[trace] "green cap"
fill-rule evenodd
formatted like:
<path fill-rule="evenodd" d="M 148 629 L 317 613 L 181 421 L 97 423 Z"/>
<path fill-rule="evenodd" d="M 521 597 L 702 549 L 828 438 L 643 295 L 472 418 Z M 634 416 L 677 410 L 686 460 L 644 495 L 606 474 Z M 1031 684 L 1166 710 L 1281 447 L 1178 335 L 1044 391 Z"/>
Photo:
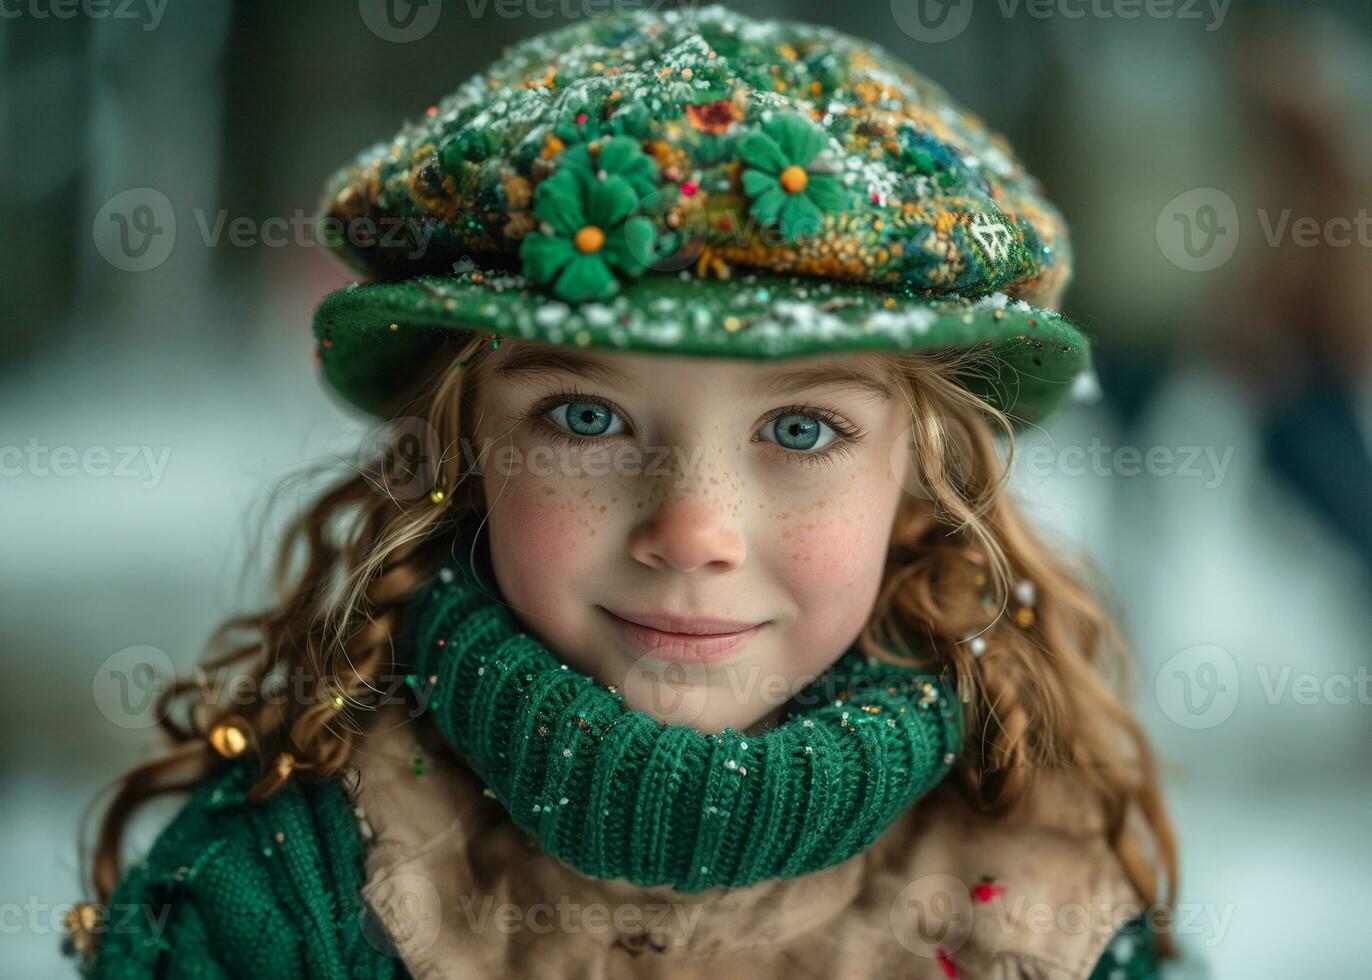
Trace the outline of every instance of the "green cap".
<path fill-rule="evenodd" d="M 1040 421 L 1060 402 L 1089 363 L 1089 344 L 1055 309 L 1070 272 L 1070 251 L 1061 217 L 1006 144 L 935 85 L 874 44 L 820 26 L 752 19 L 714 6 L 660 13 L 640 11 L 595 19 L 521 42 L 388 142 L 366 151 L 329 182 L 321 222 L 329 246 L 371 282 L 340 289 L 319 305 L 314 325 L 323 377 L 347 402 L 383 418 L 399 408 L 447 335 L 470 331 L 579 347 L 726 357 L 781 358 L 847 351 L 987 347 L 1001 368 L 977 382 L 980 393 L 1019 420 Z"/>

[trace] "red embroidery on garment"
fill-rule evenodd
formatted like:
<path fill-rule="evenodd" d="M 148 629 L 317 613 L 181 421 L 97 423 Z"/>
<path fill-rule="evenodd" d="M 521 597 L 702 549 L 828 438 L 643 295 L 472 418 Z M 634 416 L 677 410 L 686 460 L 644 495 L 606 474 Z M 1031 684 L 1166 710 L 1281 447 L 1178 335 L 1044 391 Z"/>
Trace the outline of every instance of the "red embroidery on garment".
<path fill-rule="evenodd" d="M 979 904 L 987 903 L 1006 892 L 1005 887 L 994 883 L 992 879 L 985 879 L 971 889 L 971 897 Z"/>
<path fill-rule="evenodd" d="M 939 949 L 937 953 L 937 959 L 946 977 L 951 978 L 957 978 L 958 972 L 949 955 L 945 950 Z"/>

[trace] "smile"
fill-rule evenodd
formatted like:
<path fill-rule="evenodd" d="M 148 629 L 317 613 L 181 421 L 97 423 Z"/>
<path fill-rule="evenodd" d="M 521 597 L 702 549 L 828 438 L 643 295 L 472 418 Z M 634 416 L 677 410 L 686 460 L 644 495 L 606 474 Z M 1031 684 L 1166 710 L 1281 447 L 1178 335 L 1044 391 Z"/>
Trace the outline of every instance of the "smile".
<path fill-rule="evenodd" d="M 696 663 L 717 662 L 740 650 L 767 625 L 767 621 L 750 624 L 736 621 L 696 617 L 678 617 L 664 614 L 628 613 L 617 614 L 601 606 L 597 606 L 614 628 L 639 652 L 672 661 Z"/>

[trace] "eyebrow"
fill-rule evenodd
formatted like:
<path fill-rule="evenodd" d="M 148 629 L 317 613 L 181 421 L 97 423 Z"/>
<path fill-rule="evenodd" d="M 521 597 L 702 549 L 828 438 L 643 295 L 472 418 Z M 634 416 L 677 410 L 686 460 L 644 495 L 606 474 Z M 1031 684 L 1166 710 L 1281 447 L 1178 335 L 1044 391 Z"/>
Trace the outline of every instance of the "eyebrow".
<path fill-rule="evenodd" d="M 572 350 L 534 345 L 521 345 L 512 349 L 497 363 L 496 372 L 505 375 L 533 377 L 571 374 L 584 376 L 640 394 L 646 394 L 646 388 L 628 375 L 610 365 Z M 875 395 L 883 399 L 895 399 L 895 389 L 875 373 L 842 366 L 813 365 L 774 371 L 758 386 L 758 390 L 772 395 L 823 386 L 848 388 Z"/>
<path fill-rule="evenodd" d="M 584 376 L 639 393 L 643 393 L 643 388 L 627 375 L 609 365 L 571 350 L 531 345 L 521 345 L 514 348 L 499 361 L 495 369 L 497 374 L 535 377 L 559 374 L 571 374 Z"/>
<path fill-rule="evenodd" d="M 763 387 L 765 391 L 774 394 L 821 386 L 844 387 L 875 395 L 884 399 L 893 399 L 896 393 L 893 387 L 876 374 L 840 366 L 814 366 L 783 370 L 771 375 Z"/>

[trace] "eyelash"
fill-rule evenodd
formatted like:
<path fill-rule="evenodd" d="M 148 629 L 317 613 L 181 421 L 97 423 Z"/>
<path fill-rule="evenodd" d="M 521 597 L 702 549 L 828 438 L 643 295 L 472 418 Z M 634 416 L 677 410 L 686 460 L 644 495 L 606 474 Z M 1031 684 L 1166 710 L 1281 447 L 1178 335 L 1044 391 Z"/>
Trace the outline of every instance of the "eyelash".
<path fill-rule="evenodd" d="M 782 453 L 787 462 L 795 462 L 804 465 L 828 465 L 852 453 L 855 445 L 865 437 L 866 432 L 830 410 L 807 403 L 774 409 L 766 415 L 762 421 L 763 426 L 776 419 L 791 414 L 804 415 L 818 419 L 831 427 L 836 436 L 823 448 L 815 452 L 789 450 L 774 443 L 768 443 Z M 755 434 L 752 441 L 761 441 Z"/>
<path fill-rule="evenodd" d="M 627 423 L 626 414 L 607 399 L 569 388 L 563 388 L 556 393 L 540 399 L 518 416 L 519 421 L 530 420 L 539 431 L 559 446 L 578 446 L 597 441 L 598 437 L 582 437 L 569 432 L 549 420 L 547 416 L 550 411 L 562 404 L 573 401 L 600 405 L 613 412 Z"/>
<path fill-rule="evenodd" d="M 785 415 L 798 414 L 817 418 L 834 429 L 835 437 L 823 449 L 813 452 L 790 450 L 773 443 L 768 443 L 784 454 L 785 461 L 808 465 L 830 464 L 851 453 L 855 444 L 865 438 L 866 432 L 833 411 L 806 403 L 774 409 L 762 419 L 761 426 Z M 541 433 L 560 446 L 578 446 L 597 441 L 599 437 L 581 437 L 567 431 L 547 418 L 549 412 L 560 405 L 570 401 L 598 404 L 615 413 L 628 425 L 625 413 L 607 399 L 572 388 L 562 388 L 557 392 L 540 399 L 518 416 L 518 421 L 531 421 Z M 761 441 L 755 433 L 751 441 Z"/>

